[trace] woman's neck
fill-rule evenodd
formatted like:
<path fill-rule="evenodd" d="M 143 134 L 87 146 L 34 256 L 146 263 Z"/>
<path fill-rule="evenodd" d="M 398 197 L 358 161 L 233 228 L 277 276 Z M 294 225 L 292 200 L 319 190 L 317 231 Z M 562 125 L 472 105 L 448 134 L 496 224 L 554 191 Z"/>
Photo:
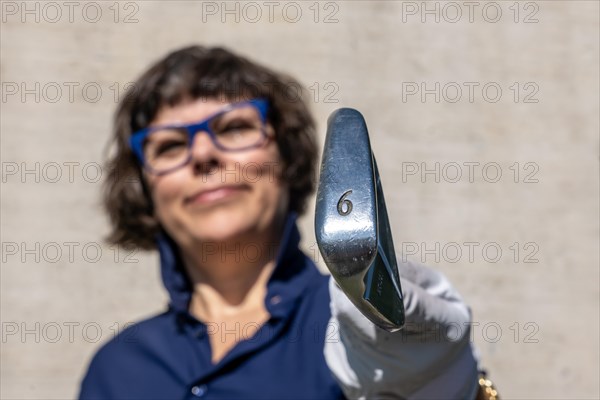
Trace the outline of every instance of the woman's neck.
<path fill-rule="evenodd" d="M 278 227 L 271 232 L 246 234 L 233 240 L 218 243 L 212 242 L 194 246 L 192 251 L 182 251 L 183 260 L 193 286 L 193 293 L 190 308 L 191 313 L 202 320 L 212 321 L 253 312 L 264 308 L 264 302 L 267 283 L 274 269 L 279 245 L 280 229 Z"/>

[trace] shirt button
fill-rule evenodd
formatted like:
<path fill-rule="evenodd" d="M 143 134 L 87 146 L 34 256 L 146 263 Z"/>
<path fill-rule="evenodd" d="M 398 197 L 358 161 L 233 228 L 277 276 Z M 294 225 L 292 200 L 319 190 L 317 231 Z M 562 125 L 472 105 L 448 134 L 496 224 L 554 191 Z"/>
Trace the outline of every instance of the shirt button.
<path fill-rule="evenodd" d="M 275 296 L 271 297 L 270 301 L 272 305 L 275 305 L 281 302 L 281 296 L 277 295 L 273 295 Z"/>
<path fill-rule="evenodd" d="M 191 392 L 194 396 L 198 397 L 202 397 L 206 394 L 207 390 L 207 386 L 205 385 L 199 385 L 192 387 Z"/>

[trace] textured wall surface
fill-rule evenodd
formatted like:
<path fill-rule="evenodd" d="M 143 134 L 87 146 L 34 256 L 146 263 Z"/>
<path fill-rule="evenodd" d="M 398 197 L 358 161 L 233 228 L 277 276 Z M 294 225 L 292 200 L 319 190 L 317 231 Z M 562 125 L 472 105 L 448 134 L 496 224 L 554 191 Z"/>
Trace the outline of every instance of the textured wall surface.
<path fill-rule="evenodd" d="M 309 88 L 322 144 L 328 115 L 339 106 L 355 107 L 365 114 L 382 177 L 397 248 L 405 256 L 436 267 L 448 275 L 474 310 L 473 340 L 506 399 L 599 399 L 599 2 L 593 1 L 403 2 L 399 1 L 265 2 L 21 2 L 3 1 L 1 35 L 1 139 L 2 175 L 1 200 L 1 399 L 62 399 L 76 396 L 80 379 L 93 352 L 126 324 L 165 309 L 166 297 L 160 281 L 156 255 L 109 247 L 101 241 L 109 228 L 99 206 L 102 156 L 109 138 L 112 114 L 126 84 L 167 51 L 193 43 L 227 46 L 272 67 L 293 74 Z M 322 265 L 314 241 L 312 212 L 301 221 L 304 248 Z"/>

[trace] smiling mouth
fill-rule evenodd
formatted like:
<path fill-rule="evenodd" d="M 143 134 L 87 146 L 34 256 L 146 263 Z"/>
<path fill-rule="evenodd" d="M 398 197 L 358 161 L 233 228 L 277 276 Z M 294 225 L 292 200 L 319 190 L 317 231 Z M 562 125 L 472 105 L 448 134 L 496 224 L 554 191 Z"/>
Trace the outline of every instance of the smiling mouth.
<path fill-rule="evenodd" d="M 248 188 L 242 185 L 235 185 L 233 186 L 223 186 L 212 189 L 204 190 L 189 197 L 184 201 L 188 204 L 201 205 L 206 205 L 228 200 L 237 196 Z"/>

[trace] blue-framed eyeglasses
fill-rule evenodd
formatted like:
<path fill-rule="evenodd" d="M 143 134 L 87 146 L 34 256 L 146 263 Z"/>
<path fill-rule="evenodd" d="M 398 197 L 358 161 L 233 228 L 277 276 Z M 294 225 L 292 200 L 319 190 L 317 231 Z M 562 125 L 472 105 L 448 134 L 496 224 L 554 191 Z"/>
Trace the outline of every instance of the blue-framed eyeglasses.
<path fill-rule="evenodd" d="M 156 126 L 143 129 L 132 134 L 129 143 L 132 150 L 143 166 L 150 172 L 158 175 L 168 173 L 185 165 L 192 159 L 192 146 L 195 135 L 201 132 L 206 132 L 216 147 L 221 150 L 230 152 L 247 150 L 261 146 L 268 138 L 266 127 L 268 104 L 266 99 L 259 98 L 230 104 L 204 120 L 190 124 Z"/>

